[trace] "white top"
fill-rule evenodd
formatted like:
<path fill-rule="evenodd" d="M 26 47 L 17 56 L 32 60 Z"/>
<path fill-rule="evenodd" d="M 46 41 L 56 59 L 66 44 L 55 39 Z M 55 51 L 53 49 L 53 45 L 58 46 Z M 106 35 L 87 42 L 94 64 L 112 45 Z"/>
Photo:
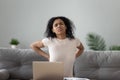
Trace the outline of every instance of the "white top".
<path fill-rule="evenodd" d="M 77 50 L 77 46 L 79 46 L 81 42 L 80 43 L 79 39 L 74 38 L 76 39 L 67 39 L 69 38 L 64 39 L 60 40 L 62 39 L 52 38 L 54 39 L 48 38 L 44 38 L 42 41 L 44 46 L 47 46 L 49 50 L 50 60 L 50 62 L 57 62 L 55 61 L 59 62 L 63 62 L 64 64 L 64 76 L 67 77 L 72 77 L 73 75 L 73 66 L 75 59 L 75 55 L 77 54 L 75 54 Z"/>
<path fill-rule="evenodd" d="M 82 78 L 72 77 L 65 77 L 64 80 L 91 80 L 87 78 Z"/>

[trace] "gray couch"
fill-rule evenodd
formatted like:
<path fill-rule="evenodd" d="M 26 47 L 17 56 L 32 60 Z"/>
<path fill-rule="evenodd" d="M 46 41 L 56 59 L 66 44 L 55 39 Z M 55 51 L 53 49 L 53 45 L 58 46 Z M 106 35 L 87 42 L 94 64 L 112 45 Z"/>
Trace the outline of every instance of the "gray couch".
<path fill-rule="evenodd" d="M 76 77 L 86 77 L 90 79 L 97 80 L 120 80 L 120 51 L 86 51 L 78 58 L 77 59 L 74 66 L 74 73 Z"/>
<path fill-rule="evenodd" d="M 83 78 L 87 78 L 95 80 L 120 80 L 120 51 L 84 51 L 84 52 L 81 56 L 77 58 L 74 64 L 74 76 L 77 77 Z M 31 49 L 0 49 L 0 80 L 16 80 L 14 79 L 21 80 L 28 80 L 32 79 L 32 61 L 46 61 L 46 59 L 36 53 Z"/>

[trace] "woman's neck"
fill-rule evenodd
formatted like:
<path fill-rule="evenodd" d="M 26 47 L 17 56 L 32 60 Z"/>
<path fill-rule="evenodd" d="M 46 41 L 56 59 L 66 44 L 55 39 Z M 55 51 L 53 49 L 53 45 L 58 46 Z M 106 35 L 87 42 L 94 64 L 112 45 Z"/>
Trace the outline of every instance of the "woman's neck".
<path fill-rule="evenodd" d="M 57 35 L 57 38 L 60 39 L 65 39 L 66 37 L 66 35 Z"/>

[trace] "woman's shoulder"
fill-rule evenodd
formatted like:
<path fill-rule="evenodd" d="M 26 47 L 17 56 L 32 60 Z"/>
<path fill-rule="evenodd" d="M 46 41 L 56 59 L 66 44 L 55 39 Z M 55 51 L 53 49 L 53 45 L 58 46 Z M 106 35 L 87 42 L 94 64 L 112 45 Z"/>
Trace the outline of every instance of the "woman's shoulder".
<path fill-rule="evenodd" d="M 79 38 L 78 39 L 77 37 L 73 39 L 77 42 L 81 42 Z"/>
<path fill-rule="evenodd" d="M 51 40 L 51 38 L 47 37 L 46 37 L 41 40 Z"/>
<path fill-rule="evenodd" d="M 51 39 L 46 37 L 47 38 L 43 38 L 42 41 L 44 45 L 45 46 L 47 46 L 51 43 Z"/>
<path fill-rule="evenodd" d="M 71 40 L 76 40 L 74 41 L 79 40 L 80 42 L 80 39 L 76 37 Z"/>
<path fill-rule="evenodd" d="M 43 41 L 52 41 L 52 38 L 46 37 L 41 40 Z"/>
<path fill-rule="evenodd" d="M 80 42 L 80 39 L 76 37 L 75 40 L 79 40 Z"/>

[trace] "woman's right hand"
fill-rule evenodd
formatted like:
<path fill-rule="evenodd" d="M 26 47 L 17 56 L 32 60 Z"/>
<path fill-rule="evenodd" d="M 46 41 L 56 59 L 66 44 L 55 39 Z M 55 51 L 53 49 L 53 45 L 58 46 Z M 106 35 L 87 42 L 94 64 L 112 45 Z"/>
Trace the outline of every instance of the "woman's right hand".
<path fill-rule="evenodd" d="M 33 50 L 39 54 L 44 57 L 48 60 L 49 60 L 49 54 L 45 52 L 42 50 L 40 49 L 44 47 L 43 43 L 41 42 L 43 41 L 35 41 L 37 42 L 33 42 L 30 46 Z"/>

